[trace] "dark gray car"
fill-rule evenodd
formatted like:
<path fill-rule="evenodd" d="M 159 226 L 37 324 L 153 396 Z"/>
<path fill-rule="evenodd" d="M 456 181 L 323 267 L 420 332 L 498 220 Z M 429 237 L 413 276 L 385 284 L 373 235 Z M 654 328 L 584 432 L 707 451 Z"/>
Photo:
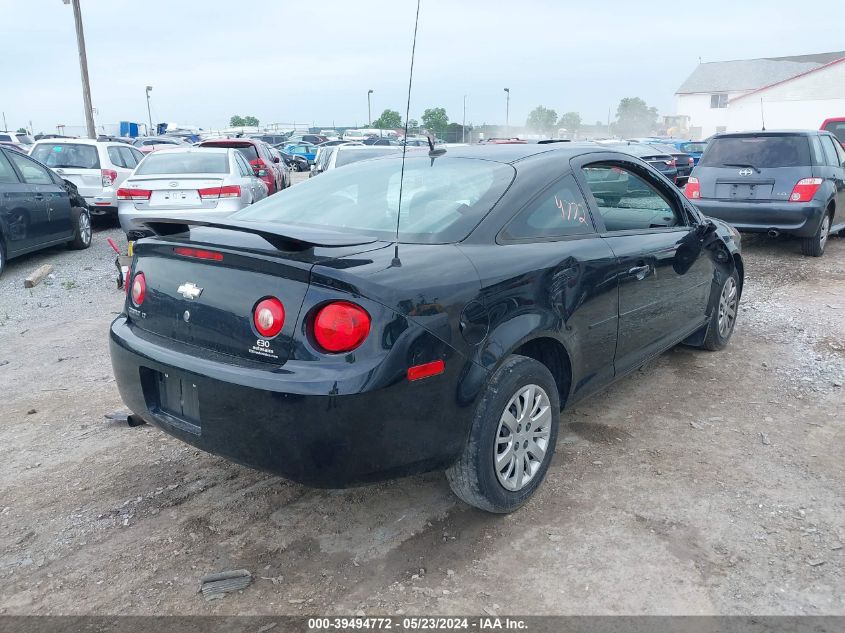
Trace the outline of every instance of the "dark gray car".
<path fill-rule="evenodd" d="M 802 237 L 802 253 L 811 256 L 822 256 L 829 233 L 845 230 L 845 151 L 832 134 L 824 131 L 791 131 L 785 130 L 719 134 L 711 138 L 705 152 L 688 181 L 685 194 L 707 215 L 727 221 L 741 231 L 767 233 L 773 236 L 783 233 Z"/>

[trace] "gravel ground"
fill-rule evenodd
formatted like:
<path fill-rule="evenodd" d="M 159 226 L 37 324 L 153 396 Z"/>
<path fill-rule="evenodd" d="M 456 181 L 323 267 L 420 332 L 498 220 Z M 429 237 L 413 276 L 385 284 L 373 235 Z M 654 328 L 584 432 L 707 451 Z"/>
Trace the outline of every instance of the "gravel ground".
<path fill-rule="evenodd" d="M 100 226 L 88 251 L 53 250 L 11 261 L 0 283 L 0 590 L 0 612 L 10 614 L 321 614 L 325 613 L 714 614 L 845 614 L 845 469 L 842 407 L 845 402 L 845 239 L 832 238 L 823 259 L 803 258 L 794 239 L 745 238 L 747 285 L 734 338 L 726 351 L 710 353 L 679 347 L 563 416 L 558 450 L 544 486 L 524 509 L 505 517 L 487 515 L 457 503 L 440 473 L 344 491 L 312 490 L 197 451 L 150 426 L 131 428 L 102 416 L 122 406 L 111 375 L 105 332 L 122 301 L 106 236 L 121 237 L 118 228 Z M 255 579 L 245 590 L 210 603 L 196 594 L 199 578 L 208 572 L 248 568 Z M 55 276 L 31 291 L 22 289 L 22 277 L 45 261 L 56 265 Z"/>

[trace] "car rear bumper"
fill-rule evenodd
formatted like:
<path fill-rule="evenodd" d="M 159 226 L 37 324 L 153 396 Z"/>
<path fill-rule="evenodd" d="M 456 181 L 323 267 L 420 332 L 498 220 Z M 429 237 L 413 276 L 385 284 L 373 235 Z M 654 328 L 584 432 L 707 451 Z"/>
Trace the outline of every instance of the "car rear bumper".
<path fill-rule="evenodd" d="M 805 204 L 784 202 L 743 202 L 707 199 L 698 199 L 693 202 L 703 214 L 726 221 L 740 231 L 751 232 L 764 232 L 775 231 L 802 237 L 812 237 L 818 229 L 825 207 L 824 203 L 815 200 Z"/>
<path fill-rule="evenodd" d="M 202 354 L 201 350 L 140 332 L 121 315 L 110 325 L 110 353 L 117 385 L 125 404 L 136 414 L 170 434 L 205 451 L 312 486 L 339 488 L 448 467 L 459 455 L 466 439 L 471 419 L 472 401 L 459 407 L 456 389 L 464 370 L 460 360 L 447 361 L 445 374 L 409 383 L 401 371 L 386 387 L 368 391 L 366 386 L 384 366 L 362 368 L 359 375 L 340 379 L 314 370 L 315 362 L 289 361 L 281 369 L 275 366 L 259 367 L 257 363 L 239 365 Z M 197 415 L 195 423 L 163 412 L 159 382 L 162 375 L 181 381 L 183 398 L 192 398 Z"/>

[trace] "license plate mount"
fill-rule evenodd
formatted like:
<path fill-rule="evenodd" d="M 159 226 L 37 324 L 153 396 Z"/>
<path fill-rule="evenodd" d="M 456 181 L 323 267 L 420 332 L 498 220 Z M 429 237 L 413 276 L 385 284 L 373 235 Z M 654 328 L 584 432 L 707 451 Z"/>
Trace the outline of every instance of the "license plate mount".
<path fill-rule="evenodd" d="M 200 418 L 198 388 L 196 382 L 186 375 L 176 372 L 155 372 L 158 397 L 158 408 L 167 420 L 174 426 L 195 434 L 199 434 L 201 429 Z"/>

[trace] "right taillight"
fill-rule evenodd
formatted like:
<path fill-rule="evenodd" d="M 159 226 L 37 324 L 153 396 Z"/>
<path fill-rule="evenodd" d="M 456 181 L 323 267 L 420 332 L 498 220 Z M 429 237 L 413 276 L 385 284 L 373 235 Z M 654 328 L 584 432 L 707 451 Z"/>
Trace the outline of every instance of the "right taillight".
<path fill-rule="evenodd" d="M 226 186 L 206 188 L 199 189 L 198 191 L 200 198 L 205 199 L 230 198 L 240 197 L 241 193 L 240 185 L 226 185 Z"/>
<path fill-rule="evenodd" d="M 701 193 L 699 180 L 695 177 L 690 176 L 684 188 L 684 193 L 687 198 L 692 200 L 694 199 L 698 199 L 701 197 Z"/>
<path fill-rule="evenodd" d="M 356 304 L 344 301 L 337 301 L 323 306 L 315 316 L 312 327 L 313 336 L 318 345 L 324 350 L 331 353 L 340 353 L 352 351 L 362 344 L 368 335 L 371 327 L 371 320 L 369 314 L 362 308 Z"/>
<path fill-rule="evenodd" d="M 144 273 L 139 272 L 132 277 L 130 295 L 132 302 L 135 306 L 139 306 L 143 303 L 146 293 L 146 285 Z"/>
<path fill-rule="evenodd" d="M 149 200 L 152 192 L 149 190 L 130 188 L 119 188 L 117 191 L 117 196 L 118 200 Z"/>
<path fill-rule="evenodd" d="M 110 187 L 116 181 L 117 177 L 117 173 L 115 170 L 107 169 L 101 169 L 101 178 L 103 187 Z"/>
<path fill-rule="evenodd" d="M 789 197 L 789 202 L 806 202 L 812 199 L 824 180 L 820 178 L 805 178 L 798 181 L 794 187 Z"/>

